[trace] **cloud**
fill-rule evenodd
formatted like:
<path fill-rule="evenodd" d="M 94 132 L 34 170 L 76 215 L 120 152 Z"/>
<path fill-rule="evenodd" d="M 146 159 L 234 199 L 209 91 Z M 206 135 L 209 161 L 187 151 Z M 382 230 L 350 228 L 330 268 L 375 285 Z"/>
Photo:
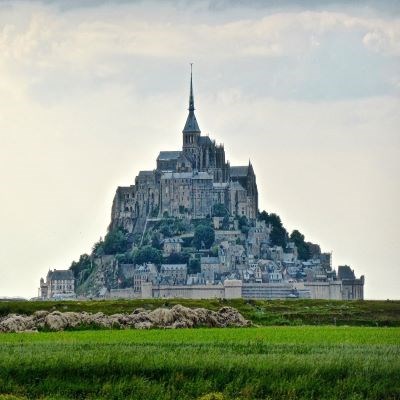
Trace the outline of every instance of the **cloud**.
<path fill-rule="evenodd" d="M 362 42 L 369 49 L 395 55 L 399 55 L 400 20 L 356 17 L 342 13 L 318 11 L 276 13 L 251 19 L 236 20 L 228 22 L 206 23 L 197 22 L 184 17 L 174 8 L 169 9 L 169 18 L 153 17 L 155 10 L 151 10 L 139 20 L 136 17 L 138 5 L 124 5 L 117 10 L 105 5 L 96 10 L 88 9 L 75 9 L 62 13 L 55 8 L 48 8 L 38 5 L 14 5 L 11 9 L 3 11 L 3 25 L 0 36 L 1 60 L 13 60 L 20 63 L 34 63 L 37 67 L 50 68 L 57 62 L 73 68 L 86 68 L 93 60 L 122 55 L 163 58 L 180 57 L 192 52 L 198 55 L 216 58 L 229 58 L 254 56 L 271 57 L 290 55 L 312 50 L 316 43 L 322 44 L 324 35 L 332 31 L 363 32 Z M 15 20 L 21 19 L 18 11 L 25 7 L 23 21 L 15 24 Z"/>
<path fill-rule="evenodd" d="M 139 2 L 113 6 L 107 3 L 87 8 L 72 8 L 62 11 L 53 2 L 51 7 L 36 3 L 13 3 L 0 14 L 0 67 L 3 81 L 13 79 L 24 84 L 36 100 L 49 104 L 63 100 L 66 96 L 77 97 L 81 91 L 92 90 L 102 85 L 119 84 L 147 92 L 164 86 L 165 82 L 156 79 L 151 83 L 146 78 L 152 72 L 161 76 L 157 68 L 164 67 L 163 73 L 173 74 L 174 67 L 193 61 L 214 70 L 224 71 L 223 80 L 235 80 L 237 68 L 246 68 L 252 71 L 247 86 L 240 88 L 259 96 L 262 90 L 269 95 L 281 98 L 336 99 L 343 97 L 358 97 L 399 93 L 399 41 L 400 24 L 398 19 L 356 16 L 342 12 L 305 10 L 299 11 L 244 13 L 239 17 L 234 13 L 217 14 L 203 9 L 197 19 L 197 5 L 184 7 L 167 3 L 145 5 Z"/>
<path fill-rule="evenodd" d="M 400 23 L 398 23 L 394 26 L 383 29 L 381 28 L 375 28 L 364 35 L 363 40 L 364 45 L 369 49 L 373 51 L 387 55 L 393 55 L 399 57 L 400 55 Z"/>

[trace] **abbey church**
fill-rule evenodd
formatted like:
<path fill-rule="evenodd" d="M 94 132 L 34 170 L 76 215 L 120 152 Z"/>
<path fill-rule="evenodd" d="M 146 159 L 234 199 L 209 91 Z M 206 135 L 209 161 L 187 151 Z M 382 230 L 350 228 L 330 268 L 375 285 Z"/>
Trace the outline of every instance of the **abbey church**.
<path fill-rule="evenodd" d="M 258 194 L 255 174 L 251 164 L 240 166 L 231 166 L 226 159 L 224 146 L 218 144 L 207 136 L 202 136 L 195 114 L 192 76 L 191 72 L 188 115 L 182 134 L 182 150 L 172 151 L 160 151 L 156 161 L 156 169 L 149 171 L 140 171 L 135 180 L 135 184 L 127 187 L 118 187 L 113 203 L 112 214 L 112 226 L 120 226 L 131 232 L 139 232 L 143 229 L 146 219 L 166 216 L 195 219 L 200 219 L 212 215 L 213 206 L 220 203 L 233 217 L 240 216 L 245 216 L 249 219 L 255 219 L 258 211 Z"/>

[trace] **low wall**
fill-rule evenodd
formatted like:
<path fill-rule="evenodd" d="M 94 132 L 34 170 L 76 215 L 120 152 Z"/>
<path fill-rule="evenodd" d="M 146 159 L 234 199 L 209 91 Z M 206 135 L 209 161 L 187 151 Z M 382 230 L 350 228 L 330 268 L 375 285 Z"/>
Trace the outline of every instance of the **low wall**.
<path fill-rule="evenodd" d="M 161 285 L 159 286 L 153 286 L 152 291 L 153 298 L 181 298 L 200 299 L 221 298 L 225 298 L 225 288 L 221 285 L 192 285 L 188 286 L 184 285 L 180 285 L 168 286 Z"/>
<path fill-rule="evenodd" d="M 293 291 L 293 286 L 289 284 L 283 283 L 244 283 L 242 289 L 242 297 L 246 299 L 284 299 L 289 298 Z"/>
<path fill-rule="evenodd" d="M 242 297 L 242 281 L 238 280 L 225 280 L 224 285 L 157 285 L 153 286 L 151 283 L 147 282 L 142 285 L 142 298 L 179 298 L 200 299 L 225 298 L 229 299 L 240 298 Z"/>
<path fill-rule="evenodd" d="M 141 298 L 141 293 L 139 292 L 134 292 L 133 288 L 128 288 L 124 289 L 112 289 L 108 292 L 105 294 L 105 298 L 111 299 L 124 298 L 122 299 L 137 298 Z"/>

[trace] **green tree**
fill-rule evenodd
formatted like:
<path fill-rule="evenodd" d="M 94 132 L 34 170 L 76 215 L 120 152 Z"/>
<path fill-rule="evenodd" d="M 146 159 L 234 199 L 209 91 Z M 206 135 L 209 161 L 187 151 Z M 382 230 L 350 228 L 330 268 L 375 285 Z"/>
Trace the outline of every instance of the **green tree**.
<path fill-rule="evenodd" d="M 247 235 L 247 234 L 249 230 L 249 222 L 246 216 L 241 216 L 240 218 L 239 216 L 239 221 L 238 226 L 239 224 L 239 230 L 240 228 L 241 232 Z"/>
<path fill-rule="evenodd" d="M 132 251 L 128 251 L 128 252 L 121 254 L 117 254 L 116 257 L 119 263 L 126 264 L 132 264 L 134 261 L 134 254 Z"/>
<path fill-rule="evenodd" d="M 310 258 L 317 257 L 319 257 L 321 254 L 321 249 L 319 245 L 311 242 L 306 242 L 306 244 L 308 247 L 310 254 Z"/>
<path fill-rule="evenodd" d="M 220 204 L 214 204 L 213 207 L 212 211 L 212 215 L 216 217 L 225 217 L 229 215 L 227 208 L 222 204 L 218 203 Z"/>
<path fill-rule="evenodd" d="M 205 248 L 209 249 L 214 242 L 215 238 L 215 234 L 214 230 L 211 226 L 203 224 L 199 224 L 195 229 L 193 240 L 193 246 L 197 248 L 198 249 Z"/>
<path fill-rule="evenodd" d="M 290 240 L 295 243 L 298 253 L 298 257 L 299 259 L 304 261 L 309 259 L 310 257 L 310 250 L 309 245 L 305 242 L 305 238 L 303 234 L 302 234 L 297 230 L 293 230 L 293 231 L 290 236 Z"/>
<path fill-rule="evenodd" d="M 152 247 L 153 247 L 160 250 L 161 248 L 161 238 L 160 233 L 156 232 L 155 231 L 152 235 L 151 242 Z"/>
<path fill-rule="evenodd" d="M 189 260 L 190 255 L 189 254 L 184 252 L 180 253 L 173 252 L 164 258 L 165 263 L 170 264 L 187 264 Z"/>
<path fill-rule="evenodd" d="M 94 244 L 92 250 L 93 255 L 97 256 L 101 256 L 104 255 L 104 242 L 102 238 L 100 238 L 99 241 Z"/>
<path fill-rule="evenodd" d="M 118 227 L 118 228 L 112 230 L 108 232 L 104 240 L 103 247 L 105 255 L 111 255 L 119 253 L 124 253 L 128 250 L 128 246 L 127 233 L 123 228 Z"/>
<path fill-rule="evenodd" d="M 201 272 L 201 264 L 199 259 L 195 258 L 194 258 L 189 261 L 188 272 L 190 274 L 195 274 Z"/>
<path fill-rule="evenodd" d="M 286 247 L 288 238 L 288 233 L 284 227 L 279 216 L 273 213 L 269 214 L 265 211 L 264 211 L 259 214 L 259 220 L 264 221 L 267 225 L 271 223 L 272 231 L 270 235 L 270 239 L 271 245 L 281 246 L 284 248 Z"/>
<path fill-rule="evenodd" d="M 82 254 L 77 262 L 73 261 L 69 269 L 72 270 L 74 275 L 75 279 L 82 277 L 82 272 L 85 270 L 90 270 L 92 265 L 91 261 L 91 257 L 87 254 Z"/>
<path fill-rule="evenodd" d="M 144 246 L 141 248 L 136 250 L 133 255 L 133 259 L 135 264 L 140 265 L 146 263 L 153 263 L 157 265 L 161 264 L 162 262 L 162 255 L 161 251 L 151 246 Z"/>
<path fill-rule="evenodd" d="M 214 245 L 213 247 L 212 245 L 211 252 L 211 256 L 216 257 L 218 256 L 219 251 L 219 247 L 218 245 Z"/>

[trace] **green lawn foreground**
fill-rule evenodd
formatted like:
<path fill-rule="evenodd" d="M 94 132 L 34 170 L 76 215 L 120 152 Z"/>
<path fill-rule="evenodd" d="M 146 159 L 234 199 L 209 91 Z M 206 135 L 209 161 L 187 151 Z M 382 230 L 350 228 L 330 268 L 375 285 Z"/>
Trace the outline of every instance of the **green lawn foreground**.
<path fill-rule="evenodd" d="M 0 335 L 0 399 L 40 398 L 55 399 L 299 399 L 400 399 L 400 328 L 303 326 L 299 327 L 278 327 L 160 330 L 111 330 L 8 334 Z"/>

